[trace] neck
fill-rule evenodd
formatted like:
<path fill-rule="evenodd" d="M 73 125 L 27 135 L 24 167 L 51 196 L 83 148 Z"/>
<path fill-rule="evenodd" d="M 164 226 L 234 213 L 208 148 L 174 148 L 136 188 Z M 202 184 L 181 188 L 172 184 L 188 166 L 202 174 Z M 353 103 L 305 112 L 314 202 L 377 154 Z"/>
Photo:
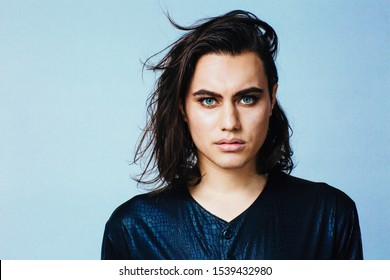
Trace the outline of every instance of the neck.
<path fill-rule="evenodd" d="M 214 164 L 200 165 L 200 170 L 202 175 L 202 179 L 200 183 L 190 188 L 189 190 L 193 198 L 205 209 L 214 215 L 228 222 L 229 222 L 249 208 L 259 196 L 263 190 L 267 180 L 267 175 L 257 174 L 255 166 L 246 165 L 245 167 L 227 169 L 221 168 Z"/>
<path fill-rule="evenodd" d="M 207 165 L 203 164 L 205 165 L 200 165 L 200 170 L 202 175 L 202 179 L 200 183 L 193 187 L 199 191 L 203 190 L 204 191 L 216 193 L 227 193 L 225 192 L 233 193 L 252 192 L 258 190 L 259 186 L 264 186 L 267 179 L 267 175 L 257 173 L 255 165 L 248 165 L 244 167 L 233 169 L 226 169 L 220 168 L 214 165 Z"/>

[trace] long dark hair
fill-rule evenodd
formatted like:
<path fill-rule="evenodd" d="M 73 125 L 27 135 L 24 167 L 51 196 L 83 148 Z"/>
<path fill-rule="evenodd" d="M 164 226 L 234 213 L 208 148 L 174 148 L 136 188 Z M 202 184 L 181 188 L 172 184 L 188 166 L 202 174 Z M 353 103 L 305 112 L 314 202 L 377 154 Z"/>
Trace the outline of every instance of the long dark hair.
<path fill-rule="evenodd" d="M 186 32 L 182 37 L 168 47 L 169 51 L 157 64 L 153 65 L 148 64 L 149 58 L 144 65 L 150 70 L 162 72 L 157 81 L 155 89 L 148 98 L 148 121 L 138 144 L 134 159 L 134 163 L 145 160 L 144 171 L 135 179 L 139 183 L 153 185 L 154 189 L 163 189 L 169 185 L 180 186 L 194 185 L 200 182 L 201 176 L 197 163 L 196 149 L 179 108 L 180 101 L 184 104 L 187 91 L 197 62 L 200 57 L 208 53 L 224 53 L 236 55 L 248 50 L 255 53 L 262 59 L 268 82 L 270 96 L 279 79 L 275 63 L 278 45 L 278 38 L 272 27 L 249 12 L 239 10 L 235 10 L 221 16 L 205 19 L 187 27 L 181 26 L 176 23 L 168 16 L 171 23 L 178 29 Z M 277 101 L 270 118 L 268 134 L 264 143 L 257 156 L 257 172 L 261 174 L 277 171 L 283 171 L 289 174 L 293 168 L 292 153 L 289 141 L 291 129 L 285 114 Z M 170 184 L 176 180 L 182 183 L 176 184 Z"/>

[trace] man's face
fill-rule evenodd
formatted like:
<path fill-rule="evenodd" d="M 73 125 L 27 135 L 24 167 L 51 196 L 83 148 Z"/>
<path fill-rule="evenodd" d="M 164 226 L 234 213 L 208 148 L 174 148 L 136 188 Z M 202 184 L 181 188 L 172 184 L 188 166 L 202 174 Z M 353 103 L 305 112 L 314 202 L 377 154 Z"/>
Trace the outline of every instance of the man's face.
<path fill-rule="evenodd" d="M 275 100 L 277 86 L 274 87 L 271 100 L 268 88 L 267 78 L 265 74 L 263 64 L 259 57 L 254 52 L 247 52 L 234 56 L 227 54 L 207 54 L 201 57 L 197 63 L 185 100 L 185 105 L 182 109 L 184 118 L 187 123 L 192 138 L 197 149 L 199 165 L 202 171 L 207 167 L 229 169 L 249 168 L 255 170 L 256 166 L 256 156 L 263 144 L 267 135 L 269 120 Z"/>

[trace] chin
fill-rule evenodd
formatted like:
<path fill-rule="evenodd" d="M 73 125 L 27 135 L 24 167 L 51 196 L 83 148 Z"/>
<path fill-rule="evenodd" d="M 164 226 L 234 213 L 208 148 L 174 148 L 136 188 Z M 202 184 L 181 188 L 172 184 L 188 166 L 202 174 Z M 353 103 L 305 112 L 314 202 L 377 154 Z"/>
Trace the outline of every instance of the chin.
<path fill-rule="evenodd" d="M 254 162 L 256 162 L 257 161 L 253 158 L 243 154 L 232 154 L 234 153 L 229 154 L 223 153 L 225 154 L 214 154 L 213 156 L 209 157 L 205 156 L 205 154 L 202 154 L 202 159 L 197 159 L 207 166 L 212 166 L 216 167 L 220 169 L 232 170 L 236 170 L 244 168 L 246 168 Z"/>
<path fill-rule="evenodd" d="M 235 161 L 223 162 L 216 162 L 215 164 L 221 168 L 224 169 L 231 169 L 231 170 L 244 168 L 248 163 L 250 161 L 236 160 Z"/>

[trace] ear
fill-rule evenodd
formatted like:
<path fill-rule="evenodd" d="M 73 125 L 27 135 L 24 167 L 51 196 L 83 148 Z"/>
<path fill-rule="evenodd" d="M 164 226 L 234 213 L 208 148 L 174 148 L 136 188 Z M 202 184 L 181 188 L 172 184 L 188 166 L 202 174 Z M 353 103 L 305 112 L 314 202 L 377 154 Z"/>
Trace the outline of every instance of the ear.
<path fill-rule="evenodd" d="M 187 116 L 184 108 L 183 103 L 181 100 L 179 103 L 179 109 L 182 115 L 185 122 L 187 122 Z"/>
<path fill-rule="evenodd" d="M 273 87 L 271 98 L 272 98 L 271 101 L 271 114 L 272 116 L 272 111 L 276 102 L 276 95 L 278 87 L 278 85 L 276 82 Z"/>

